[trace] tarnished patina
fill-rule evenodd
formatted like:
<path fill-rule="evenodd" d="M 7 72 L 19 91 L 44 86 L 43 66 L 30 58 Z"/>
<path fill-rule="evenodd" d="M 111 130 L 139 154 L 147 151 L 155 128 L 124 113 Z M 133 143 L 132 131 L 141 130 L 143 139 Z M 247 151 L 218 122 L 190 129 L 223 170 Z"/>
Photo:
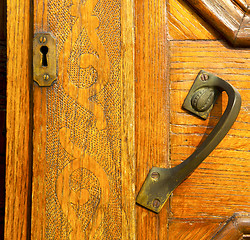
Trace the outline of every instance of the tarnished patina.
<path fill-rule="evenodd" d="M 54 37 L 49 33 L 38 33 L 34 35 L 33 44 L 33 79 L 39 86 L 43 86 L 47 87 L 52 85 L 52 83 L 56 80 L 57 76 L 57 66 L 56 45 L 56 41 Z"/>

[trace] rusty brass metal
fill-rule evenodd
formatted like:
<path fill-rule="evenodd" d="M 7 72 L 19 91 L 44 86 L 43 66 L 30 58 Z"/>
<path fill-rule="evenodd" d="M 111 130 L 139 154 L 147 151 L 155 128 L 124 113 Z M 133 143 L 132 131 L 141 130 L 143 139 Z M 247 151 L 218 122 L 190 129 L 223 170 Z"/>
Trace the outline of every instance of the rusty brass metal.
<path fill-rule="evenodd" d="M 195 152 L 183 162 L 177 166 L 169 169 L 156 167 L 152 168 L 149 173 L 137 197 L 137 203 L 142 206 L 154 212 L 159 213 L 165 203 L 176 187 L 182 182 L 192 173 L 223 139 L 235 121 L 240 110 L 241 102 L 241 98 L 239 92 L 232 85 L 212 74 L 204 71 L 200 71 L 184 102 L 183 107 L 202 118 L 206 118 L 213 106 L 216 98 L 221 91 L 226 91 L 228 98 L 228 104 L 226 109 L 219 121 L 213 130 L 205 140 Z"/>
<path fill-rule="evenodd" d="M 43 86 L 47 87 L 52 85 L 52 83 L 56 80 L 57 76 L 57 71 L 56 50 L 56 41 L 54 37 L 49 33 L 38 33 L 34 35 L 33 44 L 33 79 L 39 86 Z"/>

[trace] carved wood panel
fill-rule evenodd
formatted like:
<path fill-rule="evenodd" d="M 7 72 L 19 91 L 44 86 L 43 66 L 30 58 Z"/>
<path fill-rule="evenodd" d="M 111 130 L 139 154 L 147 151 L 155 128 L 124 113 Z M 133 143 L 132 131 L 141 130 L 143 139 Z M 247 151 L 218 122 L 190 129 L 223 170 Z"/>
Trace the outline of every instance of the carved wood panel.
<path fill-rule="evenodd" d="M 217 231 L 222 223 L 238 209 L 249 210 L 247 190 L 249 179 L 249 151 L 247 142 L 249 131 L 248 66 L 249 52 L 232 50 L 225 42 L 214 40 L 221 37 L 210 25 L 196 15 L 193 9 L 182 1 L 165 1 L 137 0 L 133 6 L 132 1 L 89 1 L 43 0 L 34 1 L 34 24 L 31 15 L 33 7 L 30 1 L 16 1 L 8 0 L 9 10 L 8 83 L 8 90 L 7 185 L 5 239 L 28 239 L 31 232 L 31 239 L 95 239 L 134 239 L 136 234 L 137 239 L 210 239 Z M 196 172 L 175 191 L 172 197 L 158 216 L 137 206 L 137 223 L 134 216 L 135 204 L 135 171 L 133 146 L 134 130 L 136 135 L 137 176 L 138 191 L 149 170 L 153 165 L 167 167 L 177 164 L 191 154 L 205 134 L 209 133 L 221 114 L 225 97 L 220 98 L 210 120 L 204 123 L 181 110 L 181 104 L 197 72 L 201 67 L 213 72 L 236 86 L 244 96 L 243 110 L 229 136 Z M 58 59 L 58 81 L 50 88 L 41 88 L 31 82 L 31 44 L 33 35 L 30 30 L 34 26 L 34 32 L 51 31 L 57 39 Z M 32 196 L 30 192 L 31 172 L 31 159 L 33 159 L 33 169 Z M 133 33 L 135 29 L 136 58 L 133 58 Z M 32 213 L 30 222 L 30 202 L 32 198 Z M 136 101 L 136 114 L 134 119 L 133 108 Z M 136 72 L 135 79 L 132 71 L 134 63 Z M 136 89 L 136 98 L 134 98 L 134 78 Z M 135 9 L 135 21 L 133 24 L 133 9 Z M 229 146 L 234 140 L 235 146 Z M 33 157 L 31 153 L 33 143 Z"/>
<path fill-rule="evenodd" d="M 55 36 L 57 44 L 58 72 L 58 79 L 52 86 L 46 89 L 34 85 L 34 145 L 32 235 L 32 239 L 133 239 L 134 217 L 133 196 L 133 158 L 132 154 L 133 144 L 133 69 L 131 64 L 133 53 L 131 23 L 133 9 L 130 1 L 84 0 L 67 1 L 49 0 L 35 2 L 35 32 L 49 31 Z M 125 14 L 128 19 L 123 20 Z M 129 121 L 123 121 L 128 117 Z M 126 126 L 132 126 L 129 130 Z M 126 30 L 126 40 L 124 34 Z M 130 48 L 126 49 L 128 44 Z"/>

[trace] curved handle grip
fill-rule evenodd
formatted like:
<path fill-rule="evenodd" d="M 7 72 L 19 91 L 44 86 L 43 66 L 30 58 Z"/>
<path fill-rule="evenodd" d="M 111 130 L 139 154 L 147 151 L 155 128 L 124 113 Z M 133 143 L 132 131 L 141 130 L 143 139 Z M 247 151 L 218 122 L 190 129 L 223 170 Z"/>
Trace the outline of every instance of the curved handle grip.
<path fill-rule="evenodd" d="M 187 97 L 184 103 L 184 107 L 188 108 L 187 106 L 194 108 L 191 111 L 198 114 L 202 117 L 212 109 L 213 105 L 214 93 L 215 95 L 217 90 L 218 92 L 226 91 L 228 98 L 228 104 L 224 113 L 215 127 L 206 139 L 194 153 L 183 162 L 175 167 L 169 169 L 163 168 L 153 167 L 150 171 L 137 197 L 137 203 L 150 210 L 159 213 L 165 203 L 174 189 L 190 175 L 213 150 L 218 145 L 228 132 L 235 121 L 240 110 L 241 102 L 241 98 L 239 92 L 232 85 L 208 72 L 202 71 L 201 70 L 188 94 L 192 94 L 192 98 Z M 203 107 L 197 103 L 197 99 L 201 97 L 201 95 L 205 95 L 206 101 L 201 100 L 199 101 L 204 102 Z M 205 90 L 209 89 L 209 94 L 205 94 Z M 207 102 L 210 102 L 209 107 Z"/>

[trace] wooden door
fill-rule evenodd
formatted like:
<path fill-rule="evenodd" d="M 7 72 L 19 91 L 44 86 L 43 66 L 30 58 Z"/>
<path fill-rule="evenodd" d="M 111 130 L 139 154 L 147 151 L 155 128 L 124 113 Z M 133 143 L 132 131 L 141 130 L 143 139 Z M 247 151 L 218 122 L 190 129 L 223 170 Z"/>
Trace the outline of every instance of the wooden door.
<path fill-rule="evenodd" d="M 8 110 L 10 119 L 8 126 L 10 147 L 8 144 L 7 168 L 11 171 L 19 169 L 18 173 L 7 173 L 7 181 L 6 228 L 5 233 L 6 239 L 80 239 L 133 239 L 135 234 L 134 149 L 134 111 L 133 12 L 132 1 L 83 1 L 79 0 L 73 1 L 41 1 L 9 2 L 8 11 L 9 16 L 15 23 L 8 22 L 12 27 L 19 26 L 17 31 L 10 27 L 9 34 L 9 57 L 15 59 L 18 64 L 9 63 L 9 75 L 8 92 L 13 94 L 13 101 L 9 101 Z M 32 82 L 32 44 L 33 34 L 49 31 L 56 40 L 57 56 L 57 81 L 50 87 L 41 87 Z M 14 142 L 28 144 L 21 150 L 17 145 L 13 146 Z M 20 53 L 10 51 L 15 43 Z M 16 205 L 19 206 L 13 212 L 9 209 Z M 25 165 L 18 164 L 26 158 Z M 16 198 L 18 190 L 21 198 Z M 12 189 L 7 185 L 13 182 Z M 47 65 L 51 64 L 48 56 Z M 16 116 L 21 123 L 16 123 Z M 15 156 L 16 166 L 12 161 Z M 16 17 L 25 18 L 15 20 Z M 16 128 L 16 124 L 23 124 Z M 46 46 L 47 39 L 43 42 Z"/>
<path fill-rule="evenodd" d="M 250 203 L 249 190 L 249 138 L 249 94 L 249 48 L 236 48 L 229 44 L 223 32 L 218 33 L 217 22 L 210 24 L 203 20 L 186 1 L 179 1 L 171 0 L 168 4 L 168 16 L 170 56 L 169 60 L 170 102 L 170 162 L 173 167 L 189 156 L 209 134 L 220 118 L 227 104 L 227 96 L 223 94 L 218 100 L 208 120 L 204 121 L 192 116 L 180 107 L 199 69 L 203 69 L 213 73 L 227 81 L 238 89 L 242 98 L 242 105 L 240 113 L 235 123 L 227 135 L 219 145 L 191 176 L 174 192 L 169 204 L 169 239 L 211 239 L 225 221 L 236 212 L 249 212 Z M 225 2 L 231 6 L 232 1 L 220 1 Z M 227 239 L 236 239 L 229 235 Z"/>
<path fill-rule="evenodd" d="M 219 32 L 196 14 L 195 10 L 183 0 L 155 1 L 107 0 L 39 0 L 35 1 L 8 1 L 8 30 L 7 146 L 5 239 L 139 239 L 143 240 L 166 239 L 210 239 L 235 212 L 250 212 L 249 183 L 249 93 L 249 49 L 232 49 Z M 221 96 L 207 121 L 203 121 L 182 110 L 181 106 L 197 74 L 201 69 L 209 71 L 230 82 L 240 91 L 243 100 L 240 114 L 226 138 L 189 178 L 176 189 L 159 215 L 135 205 L 136 195 L 152 166 L 171 167 L 186 159 L 206 137 L 219 120 L 227 103 L 226 95 Z M 50 87 L 40 87 L 32 81 L 32 44 L 34 33 L 49 32 L 55 37 L 57 44 L 57 81 Z"/>

